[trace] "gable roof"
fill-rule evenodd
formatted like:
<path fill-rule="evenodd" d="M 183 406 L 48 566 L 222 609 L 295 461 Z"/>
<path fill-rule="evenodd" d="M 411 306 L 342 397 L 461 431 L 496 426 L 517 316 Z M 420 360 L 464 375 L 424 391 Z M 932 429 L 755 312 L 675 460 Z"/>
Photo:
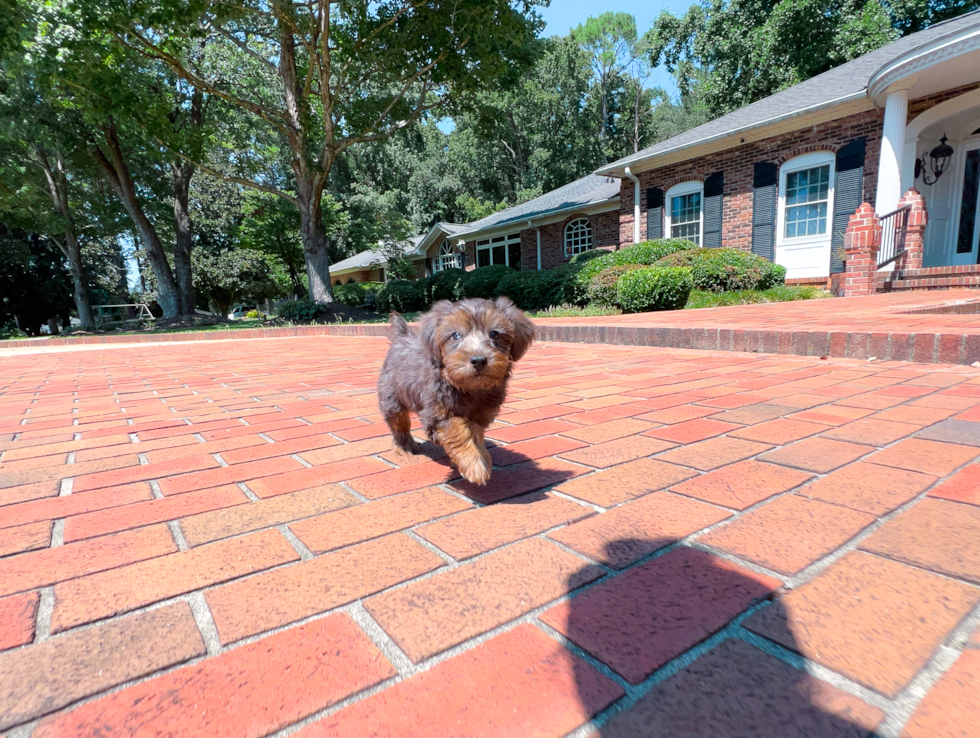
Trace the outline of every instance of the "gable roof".
<path fill-rule="evenodd" d="M 740 109 L 597 169 L 597 174 L 620 174 L 625 167 L 697 145 L 718 140 L 804 114 L 858 100 L 867 95 L 869 83 L 881 67 L 919 47 L 927 45 L 949 35 L 980 25 L 980 11 L 976 11 L 936 24 L 923 31 L 905 37 L 874 51 Z"/>
<path fill-rule="evenodd" d="M 460 231 L 449 235 L 471 236 L 480 232 L 493 230 L 513 224 L 525 227 L 528 220 L 605 203 L 618 202 L 620 187 L 619 180 L 608 176 L 590 174 L 568 184 L 513 207 L 497 212 L 477 221 L 465 224 Z"/>

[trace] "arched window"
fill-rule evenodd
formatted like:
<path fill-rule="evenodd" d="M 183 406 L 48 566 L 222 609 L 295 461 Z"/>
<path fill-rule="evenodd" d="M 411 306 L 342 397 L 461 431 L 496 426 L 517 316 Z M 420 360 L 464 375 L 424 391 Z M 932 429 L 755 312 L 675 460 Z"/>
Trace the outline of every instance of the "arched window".
<path fill-rule="evenodd" d="M 835 166 L 836 156 L 832 151 L 805 153 L 786 162 L 780 167 L 776 232 L 776 263 L 786 267 L 790 278 L 817 276 L 827 276 L 831 253 Z"/>
<path fill-rule="evenodd" d="M 451 268 L 462 268 L 462 254 L 455 251 L 450 240 L 446 238 L 443 242 L 440 248 L 439 254 L 433 261 L 433 272 L 437 272 Z"/>
<path fill-rule="evenodd" d="M 689 181 L 670 188 L 666 195 L 666 210 L 667 232 L 670 238 L 686 239 L 700 246 L 703 227 L 703 209 L 702 205 L 704 184 L 700 181 Z"/>
<path fill-rule="evenodd" d="M 581 217 L 571 221 L 566 225 L 564 237 L 565 251 L 566 258 L 591 249 L 593 244 L 592 235 L 592 226 L 589 218 Z"/>

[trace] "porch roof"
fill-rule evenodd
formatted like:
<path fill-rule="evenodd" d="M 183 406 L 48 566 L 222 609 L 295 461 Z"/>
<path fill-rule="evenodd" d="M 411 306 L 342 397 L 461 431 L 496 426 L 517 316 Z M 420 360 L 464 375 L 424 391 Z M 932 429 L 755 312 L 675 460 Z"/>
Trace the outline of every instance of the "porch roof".
<path fill-rule="evenodd" d="M 980 11 L 975 11 L 944 22 L 938 23 L 923 31 L 909 35 L 879 49 L 726 115 L 599 168 L 596 173 L 623 176 L 625 167 L 648 169 L 656 166 L 655 161 L 670 154 L 714 142 L 722 144 L 715 148 L 728 148 L 739 143 L 733 139 L 739 134 L 775 125 L 793 118 L 858 101 L 867 96 L 869 84 L 880 69 L 915 50 L 933 43 L 947 36 L 955 35 L 980 26 Z"/>

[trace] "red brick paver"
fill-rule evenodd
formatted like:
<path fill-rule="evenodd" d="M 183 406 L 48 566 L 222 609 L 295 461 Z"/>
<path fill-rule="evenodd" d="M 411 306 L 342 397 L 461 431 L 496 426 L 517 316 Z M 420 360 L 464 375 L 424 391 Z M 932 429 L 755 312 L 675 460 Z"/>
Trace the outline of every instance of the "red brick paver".
<path fill-rule="evenodd" d="M 909 738 L 958 736 L 975 729 L 977 614 L 980 603 L 980 464 L 980 373 L 972 367 L 779 356 L 775 331 L 744 354 L 610 345 L 536 344 L 516 368 L 505 406 L 486 437 L 496 468 L 486 488 L 464 483 L 441 450 L 427 443 L 418 457 L 394 454 L 373 394 L 386 343 L 382 337 L 315 336 L 20 354 L 0 351 L 0 733 L 22 736 L 229 735 L 561 736 L 577 730 L 593 736 L 864 736 L 884 722 Z M 923 330 L 975 317 L 924 314 L 905 318 Z M 881 693 L 869 705 L 846 679 Z M 689 312 L 659 317 L 701 321 Z M 926 668 L 942 676 L 915 682 Z"/>

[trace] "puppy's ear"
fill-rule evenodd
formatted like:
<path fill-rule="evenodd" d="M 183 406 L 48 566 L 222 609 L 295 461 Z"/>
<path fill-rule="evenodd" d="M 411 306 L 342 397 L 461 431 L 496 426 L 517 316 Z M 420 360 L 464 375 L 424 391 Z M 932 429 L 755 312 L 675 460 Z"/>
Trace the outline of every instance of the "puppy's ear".
<path fill-rule="evenodd" d="M 402 336 L 406 335 L 410 332 L 407 323 L 402 315 L 396 311 L 392 311 L 390 315 L 390 324 L 389 337 L 393 338 L 398 336 Z"/>
<path fill-rule="evenodd" d="M 533 341 L 535 333 L 534 327 L 530 320 L 517 308 L 508 297 L 499 297 L 495 303 L 495 307 L 503 313 L 515 325 L 515 331 L 511 347 L 511 361 L 518 361 L 526 353 Z"/>
<path fill-rule="evenodd" d="M 453 303 L 446 300 L 435 302 L 429 311 L 420 317 L 419 338 L 423 348 L 431 358 L 441 364 L 442 357 L 439 345 L 438 332 L 438 327 L 441 321 L 454 310 Z"/>

